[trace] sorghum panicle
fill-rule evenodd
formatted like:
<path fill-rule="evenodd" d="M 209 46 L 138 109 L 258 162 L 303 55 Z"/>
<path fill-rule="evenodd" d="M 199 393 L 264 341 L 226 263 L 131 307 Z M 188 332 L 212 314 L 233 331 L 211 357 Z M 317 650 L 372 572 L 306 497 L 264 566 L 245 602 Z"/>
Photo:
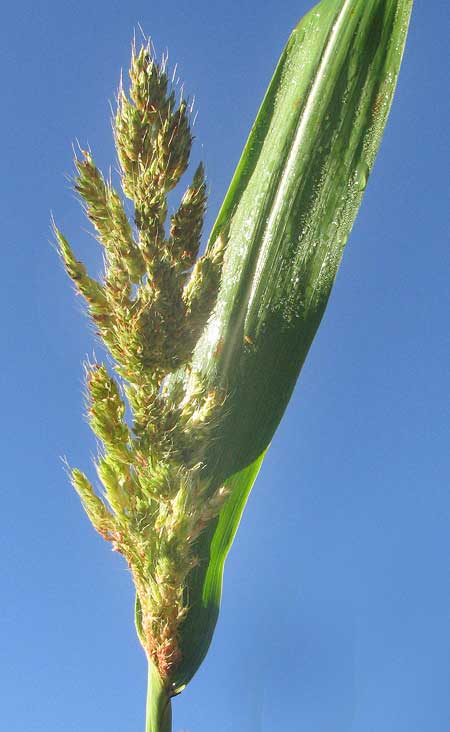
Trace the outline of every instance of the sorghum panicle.
<path fill-rule="evenodd" d="M 85 302 L 99 334 L 113 357 L 116 377 L 102 364 L 87 364 L 88 420 L 102 447 L 95 466 L 103 488 L 103 497 L 98 496 L 88 479 L 78 468 L 71 471 L 72 482 L 95 529 L 126 558 L 134 580 L 142 612 L 142 643 L 166 681 L 181 658 L 177 631 L 188 609 L 185 592 L 186 576 L 196 564 L 195 542 L 202 530 L 217 515 L 227 494 L 223 488 L 212 489 L 202 476 L 202 446 L 208 438 L 209 425 L 219 416 L 224 396 L 206 390 L 200 377 L 191 372 L 192 352 L 214 306 L 217 295 L 223 252 L 220 246 L 197 260 L 207 199 L 203 165 L 199 166 L 167 228 L 167 196 L 187 170 L 192 141 L 186 101 L 177 104 L 164 67 L 157 64 L 148 45 L 132 50 L 129 96 L 120 85 L 114 129 L 123 192 L 134 208 L 134 221 L 130 221 L 120 195 L 99 171 L 90 152 L 83 151 L 75 161 L 76 175 L 74 184 L 105 253 L 105 273 L 102 283 L 91 278 L 60 231 L 54 227 L 65 268 Z M 182 366 L 190 374 L 190 393 L 186 393 L 182 382 L 168 390 L 167 378 Z M 128 405 L 132 418 L 126 419 Z"/>

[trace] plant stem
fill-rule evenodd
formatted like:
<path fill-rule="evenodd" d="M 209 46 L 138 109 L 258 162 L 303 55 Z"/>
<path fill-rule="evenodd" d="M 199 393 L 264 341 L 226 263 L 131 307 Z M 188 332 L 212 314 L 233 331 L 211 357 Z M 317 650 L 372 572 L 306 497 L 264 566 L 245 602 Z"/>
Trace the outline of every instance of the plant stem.
<path fill-rule="evenodd" d="M 172 723 L 171 700 L 155 666 L 149 661 L 146 721 L 146 732 L 172 732 Z"/>

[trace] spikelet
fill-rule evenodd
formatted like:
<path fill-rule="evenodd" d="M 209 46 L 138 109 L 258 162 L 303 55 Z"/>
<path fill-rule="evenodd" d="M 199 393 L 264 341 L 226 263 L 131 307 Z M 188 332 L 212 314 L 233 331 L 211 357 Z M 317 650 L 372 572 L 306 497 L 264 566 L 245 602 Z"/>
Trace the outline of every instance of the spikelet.
<path fill-rule="evenodd" d="M 95 529 L 107 540 L 112 540 L 115 534 L 116 527 L 113 518 L 104 504 L 101 500 L 95 493 L 91 484 L 85 475 L 78 469 L 71 470 L 71 481 L 74 488 L 78 494 L 85 510 Z"/>
<path fill-rule="evenodd" d="M 168 240 L 169 254 L 172 261 L 184 270 L 190 269 L 195 262 L 199 251 L 203 222 L 206 206 L 206 185 L 203 165 L 200 164 L 194 176 L 193 181 L 183 196 L 181 203 L 176 213 L 171 217 L 169 242 Z"/>

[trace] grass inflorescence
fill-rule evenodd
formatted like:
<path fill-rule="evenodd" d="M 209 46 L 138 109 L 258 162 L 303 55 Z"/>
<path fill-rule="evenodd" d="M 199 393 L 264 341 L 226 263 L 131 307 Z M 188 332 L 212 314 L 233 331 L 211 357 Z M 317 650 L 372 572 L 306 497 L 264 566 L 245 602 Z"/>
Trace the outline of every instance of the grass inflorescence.
<path fill-rule="evenodd" d="M 155 663 L 164 681 L 181 660 L 178 629 L 187 612 L 186 577 L 197 562 L 195 543 L 201 532 L 218 513 L 227 495 L 223 487 L 212 488 L 203 475 L 202 449 L 225 396 L 207 388 L 191 368 L 192 352 L 216 302 L 223 255 L 220 245 L 198 257 L 207 196 L 203 165 L 199 166 L 169 223 L 167 197 L 188 168 L 192 140 L 187 102 L 177 102 L 164 67 L 155 61 L 148 42 L 137 51 L 133 45 L 128 95 L 121 84 L 113 127 L 120 168 L 122 191 L 135 208 L 133 222 L 128 218 L 122 196 L 99 171 L 90 152 L 82 150 L 75 160 L 76 173 L 74 184 L 104 250 L 105 270 L 101 283 L 90 276 L 59 229 L 54 229 L 64 266 L 84 300 L 97 332 L 114 359 L 113 370 L 100 363 L 86 364 L 89 424 L 102 446 L 95 466 L 104 490 L 99 496 L 85 474 L 76 468 L 71 470 L 71 480 L 94 527 L 126 559 L 134 580 L 141 610 L 140 637 L 148 657 Z M 182 367 L 189 375 L 189 392 L 181 379 L 168 382 L 168 377 Z"/>

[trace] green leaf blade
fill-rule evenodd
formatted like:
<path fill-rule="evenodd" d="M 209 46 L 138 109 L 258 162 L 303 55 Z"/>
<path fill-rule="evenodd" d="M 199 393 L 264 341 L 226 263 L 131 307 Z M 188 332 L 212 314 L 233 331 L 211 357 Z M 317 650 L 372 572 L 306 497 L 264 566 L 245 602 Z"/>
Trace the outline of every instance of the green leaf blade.
<path fill-rule="evenodd" d="M 181 641 L 182 661 L 176 672 L 174 680 L 177 691 L 181 691 L 193 676 L 203 660 L 208 650 L 219 614 L 224 566 L 227 555 L 235 536 L 249 495 L 260 469 L 264 456 L 264 452 L 258 459 L 227 481 L 226 485 L 230 492 L 230 497 L 216 522 L 204 532 L 199 541 L 198 548 L 199 566 L 191 572 L 188 592 L 189 610 L 187 618 L 182 627 Z"/>
<path fill-rule="evenodd" d="M 354 221 L 380 143 L 397 80 L 412 4 L 411 0 L 325 0 L 307 14 L 294 31 L 284 51 L 253 128 L 210 239 L 211 247 L 220 236 L 227 246 L 221 288 L 215 312 L 195 352 L 194 367 L 206 376 L 212 387 L 222 387 L 230 394 L 217 440 L 213 439 L 204 460 L 214 478 L 221 481 L 254 460 L 268 445 L 286 407 L 301 368 L 326 307 L 344 247 Z"/>
<path fill-rule="evenodd" d="M 213 487 L 225 482 L 232 492 L 216 523 L 204 533 L 199 542 L 200 565 L 188 578 L 189 613 L 181 628 L 182 662 L 175 681 L 179 691 L 193 676 L 207 651 L 219 613 L 223 565 L 266 450 L 284 412 L 325 309 L 346 242 L 358 210 L 383 133 L 399 73 L 413 0 L 323 0 L 303 18 L 288 41 L 265 97 L 207 245 L 212 248 L 220 237 L 227 249 L 217 306 L 194 353 L 194 367 L 211 388 L 223 389 L 227 394 L 223 415 L 204 453 L 205 470 Z"/>

